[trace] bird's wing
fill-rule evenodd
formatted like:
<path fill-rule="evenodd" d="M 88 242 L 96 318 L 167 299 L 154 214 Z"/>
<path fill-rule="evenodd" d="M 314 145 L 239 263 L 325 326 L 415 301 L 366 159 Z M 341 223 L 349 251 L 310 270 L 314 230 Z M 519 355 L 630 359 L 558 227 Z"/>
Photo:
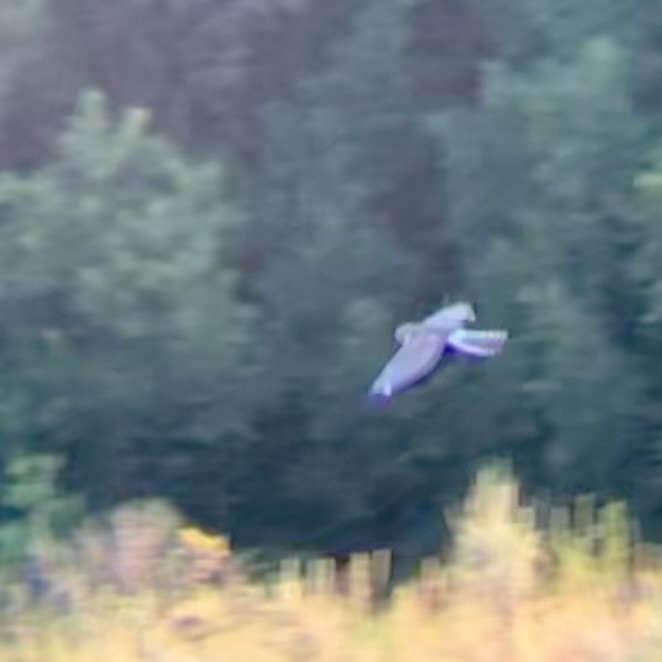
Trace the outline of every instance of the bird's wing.
<path fill-rule="evenodd" d="M 400 348 L 387 364 L 373 383 L 370 391 L 371 395 L 389 397 L 415 384 L 427 376 L 436 366 L 444 352 L 446 338 L 440 334 L 432 333 L 419 333 L 403 345 Z"/>
<path fill-rule="evenodd" d="M 430 329 L 449 329 L 458 325 L 458 323 L 468 321 L 475 322 L 476 319 L 475 312 L 470 304 L 464 302 L 460 302 L 442 308 L 422 320 L 421 324 Z"/>
<path fill-rule="evenodd" d="M 462 328 L 454 331 L 448 337 L 447 342 L 453 349 L 462 354 L 475 357 L 491 357 L 496 355 L 501 352 L 509 334 L 503 330 L 470 330 Z"/>

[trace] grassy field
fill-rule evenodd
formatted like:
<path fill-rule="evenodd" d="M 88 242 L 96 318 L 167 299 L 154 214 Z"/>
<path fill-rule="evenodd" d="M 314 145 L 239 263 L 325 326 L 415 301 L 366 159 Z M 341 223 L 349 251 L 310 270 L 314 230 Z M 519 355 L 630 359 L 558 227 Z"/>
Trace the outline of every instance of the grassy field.
<path fill-rule="evenodd" d="M 122 546 L 116 546 L 113 582 L 104 575 L 106 552 L 102 537 L 88 533 L 79 540 L 77 556 L 53 556 L 51 574 L 58 589 L 39 602 L 29 601 L 25 586 L 5 581 L 5 604 L 1 622 L 0 661 L 5 662 L 305 662 L 535 661 L 539 662 L 662 660 L 662 576 L 656 550 L 632 543 L 625 509 L 617 503 L 596 512 L 589 500 L 579 501 L 572 527 L 566 511 L 552 511 L 547 527 L 535 527 L 533 509 L 519 505 L 516 483 L 492 470 L 482 472 L 455 525 L 456 542 L 451 561 L 443 565 L 433 558 L 423 563 L 419 578 L 397 588 L 389 605 L 376 609 L 372 595 L 384 572 L 385 554 L 378 563 L 360 555 L 352 560 L 348 593 L 339 596 L 331 562 L 283 563 L 277 576 L 268 581 L 250 581 L 235 561 L 226 540 L 178 524 L 151 511 L 126 511 L 114 521 Z"/>

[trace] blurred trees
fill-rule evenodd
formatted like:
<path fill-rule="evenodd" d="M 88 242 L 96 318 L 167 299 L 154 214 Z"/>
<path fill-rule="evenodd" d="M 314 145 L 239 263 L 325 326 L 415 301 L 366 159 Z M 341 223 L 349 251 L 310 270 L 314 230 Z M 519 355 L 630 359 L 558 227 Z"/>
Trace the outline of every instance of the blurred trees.
<path fill-rule="evenodd" d="M 634 362 L 637 317 L 642 295 L 631 273 L 644 230 L 634 219 L 632 185 L 644 151 L 643 128 L 631 106 L 622 50 L 606 37 L 588 41 L 572 62 L 561 62 L 546 56 L 532 72 L 520 73 L 495 64 L 486 77 L 484 102 L 479 110 L 453 112 L 431 125 L 439 132 L 447 163 L 451 221 L 477 298 L 515 332 L 506 363 L 517 360 L 520 369 L 504 376 L 501 389 L 512 389 L 500 416 L 512 417 L 513 402 L 519 401 L 520 416 L 530 408 L 529 421 L 536 420 L 537 433 L 524 440 L 537 445 L 544 479 L 571 489 L 607 489 L 622 481 L 621 468 L 633 440 L 637 395 L 642 384 Z M 504 439 L 516 441 L 508 431 Z"/>
<path fill-rule="evenodd" d="M 0 182 L 2 217 L 0 249 L 4 361 L 3 421 L 10 449 L 13 440 L 69 455 L 71 480 L 98 500 L 153 488 L 145 461 L 157 450 L 148 446 L 156 434 L 163 446 L 182 437 L 209 443 L 208 432 L 241 434 L 243 409 L 262 393 L 252 376 L 259 354 L 250 334 L 256 323 L 251 309 L 233 299 L 233 273 L 223 266 L 234 215 L 221 201 L 222 179 L 216 166 L 186 164 L 171 145 L 146 133 L 148 116 L 144 111 L 129 111 L 113 122 L 99 94 L 84 94 L 69 127 L 59 139 L 55 156 L 45 167 L 23 177 L 6 173 Z M 140 443 L 151 451 L 139 453 Z"/>
<path fill-rule="evenodd" d="M 540 0 L 488 3 L 477 0 L 286 1 L 44 0 L 18 4 L 0 0 L 4 51 L 0 74 L 0 459 L 7 468 L 37 452 L 61 457 L 59 489 L 84 494 L 91 509 L 147 494 L 171 498 L 196 518 L 229 531 L 238 543 L 276 548 L 293 545 L 339 550 L 387 544 L 412 549 L 433 545 L 426 532 L 440 520 L 441 507 L 458 497 L 476 460 L 492 454 L 512 456 L 530 490 L 550 490 L 558 500 L 587 490 L 628 496 L 653 535 L 662 497 L 661 267 L 659 77 L 662 47 L 655 27 L 659 2 L 631 3 L 597 0 L 581 5 Z M 392 348 L 392 327 L 443 303 L 445 296 L 475 299 L 482 324 L 509 328 L 513 338 L 501 360 L 477 366 L 453 363 L 424 388 L 377 412 L 366 407 L 362 395 Z M 0 487 L 1 515 L 17 516 Z"/>

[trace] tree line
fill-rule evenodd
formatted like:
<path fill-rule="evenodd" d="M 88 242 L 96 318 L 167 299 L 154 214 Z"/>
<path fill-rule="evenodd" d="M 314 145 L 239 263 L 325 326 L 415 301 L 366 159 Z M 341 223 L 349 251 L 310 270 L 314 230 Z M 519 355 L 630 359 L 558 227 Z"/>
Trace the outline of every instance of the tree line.
<path fill-rule="evenodd" d="M 584 492 L 628 498 L 649 538 L 659 537 L 662 500 L 662 336 L 662 162 L 660 158 L 662 35 L 660 2 L 521 0 L 510 2 L 407 0 L 316 1 L 196 0 L 34 0 L 22 4 L 0 1 L 0 33 L 7 54 L 0 63 L 0 386 L 0 538 L 10 550 L 18 523 L 40 508 L 59 513 L 53 520 L 65 528 L 79 517 L 70 495 L 82 497 L 86 513 L 146 495 L 167 498 L 203 524 L 227 531 L 240 547 L 342 551 L 383 546 L 419 551 L 439 545 L 442 511 L 462 496 L 477 463 L 490 456 L 509 457 L 530 494 L 561 502 Z M 475 301 L 481 323 L 508 328 L 512 337 L 502 359 L 480 367 L 452 365 L 429 384 L 378 413 L 363 406 L 364 391 L 391 351 L 393 326 L 457 297 Z"/>

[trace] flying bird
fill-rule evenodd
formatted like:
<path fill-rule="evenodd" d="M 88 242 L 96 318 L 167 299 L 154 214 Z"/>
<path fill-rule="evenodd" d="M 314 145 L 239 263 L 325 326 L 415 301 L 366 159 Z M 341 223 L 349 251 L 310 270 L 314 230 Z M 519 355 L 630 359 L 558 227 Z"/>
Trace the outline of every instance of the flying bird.
<path fill-rule="evenodd" d="M 442 308 L 419 322 L 408 322 L 396 327 L 394 337 L 399 346 L 398 350 L 376 378 L 369 390 L 369 396 L 378 400 L 389 400 L 395 395 L 418 384 L 431 375 L 440 364 L 445 356 L 456 354 L 473 357 L 486 358 L 492 357 L 500 353 L 508 337 L 507 331 L 501 330 L 473 330 L 465 328 L 465 324 L 477 321 L 473 306 L 465 302 L 459 302 Z"/>

